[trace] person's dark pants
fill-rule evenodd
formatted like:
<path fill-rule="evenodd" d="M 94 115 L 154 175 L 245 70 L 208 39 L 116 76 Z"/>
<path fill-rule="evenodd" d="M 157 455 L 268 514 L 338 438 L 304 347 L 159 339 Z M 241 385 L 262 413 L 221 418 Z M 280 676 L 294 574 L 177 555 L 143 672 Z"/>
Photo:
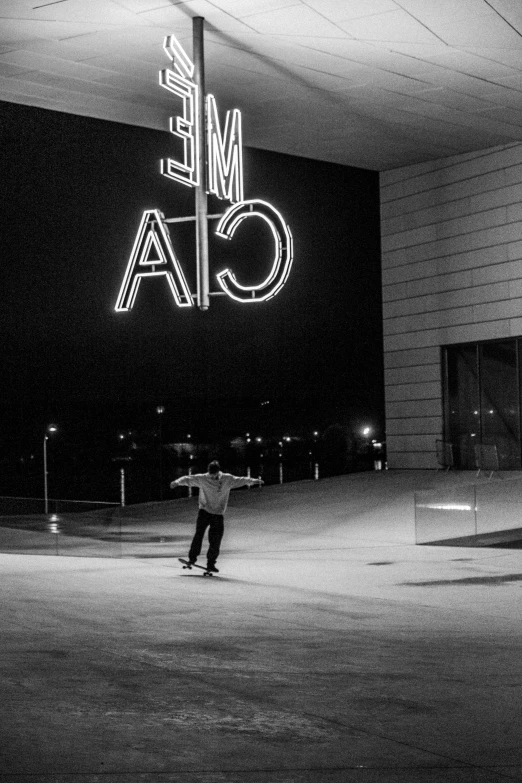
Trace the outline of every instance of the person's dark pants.
<path fill-rule="evenodd" d="M 208 527 L 209 548 L 207 554 L 207 564 L 209 567 L 214 566 L 220 551 L 220 546 L 224 531 L 224 519 L 223 515 L 217 515 L 209 513 L 203 509 L 200 509 L 198 515 L 196 523 L 196 530 L 189 552 L 189 560 L 195 562 L 201 551 L 205 533 Z"/>

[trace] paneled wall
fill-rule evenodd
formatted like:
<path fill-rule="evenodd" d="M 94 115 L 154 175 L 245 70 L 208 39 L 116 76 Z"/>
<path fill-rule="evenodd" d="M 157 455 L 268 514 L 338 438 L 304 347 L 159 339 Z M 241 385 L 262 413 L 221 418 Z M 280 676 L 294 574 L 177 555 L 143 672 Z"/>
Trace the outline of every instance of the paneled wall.
<path fill-rule="evenodd" d="M 389 468 L 436 468 L 435 441 L 442 436 L 442 394 L 440 364 L 440 345 L 522 335 L 522 144 L 514 144 L 452 157 L 381 173 L 382 256 L 386 413 L 388 464 Z"/>

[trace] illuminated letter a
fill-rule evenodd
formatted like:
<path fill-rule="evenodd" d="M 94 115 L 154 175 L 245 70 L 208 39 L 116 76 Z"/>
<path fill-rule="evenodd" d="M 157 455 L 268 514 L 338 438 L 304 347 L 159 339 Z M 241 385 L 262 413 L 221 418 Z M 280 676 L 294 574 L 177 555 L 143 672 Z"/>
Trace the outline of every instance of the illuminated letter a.
<path fill-rule="evenodd" d="M 176 304 L 180 307 L 189 307 L 193 305 L 192 297 L 182 270 L 173 247 L 163 214 L 157 210 L 144 211 L 140 224 L 119 294 L 115 308 L 117 312 L 128 311 L 133 307 L 142 278 L 151 277 L 165 276 Z"/>

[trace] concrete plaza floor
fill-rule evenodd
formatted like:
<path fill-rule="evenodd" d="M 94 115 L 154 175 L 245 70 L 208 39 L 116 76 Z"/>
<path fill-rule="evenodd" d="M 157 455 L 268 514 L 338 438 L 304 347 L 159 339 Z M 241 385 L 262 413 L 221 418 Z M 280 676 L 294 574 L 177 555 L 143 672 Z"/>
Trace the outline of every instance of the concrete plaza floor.
<path fill-rule="evenodd" d="M 0 527 L 0 668 L 0 783 L 421 783 L 489 783 L 522 779 L 522 550 L 414 546 L 413 490 L 470 481 L 469 475 L 388 471 L 239 491 L 231 496 L 218 577 L 206 578 L 194 571 L 183 571 L 176 557 L 186 555 L 196 512 L 195 499 L 125 508 L 123 559 L 93 556 L 81 538 L 69 537 L 69 552 L 91 556 L 43 556 L 51 551 L 30 537 L 32 555 L 20 554 L 27 532 Z M 99 556 L 112 544 L 97 541 Z"/>

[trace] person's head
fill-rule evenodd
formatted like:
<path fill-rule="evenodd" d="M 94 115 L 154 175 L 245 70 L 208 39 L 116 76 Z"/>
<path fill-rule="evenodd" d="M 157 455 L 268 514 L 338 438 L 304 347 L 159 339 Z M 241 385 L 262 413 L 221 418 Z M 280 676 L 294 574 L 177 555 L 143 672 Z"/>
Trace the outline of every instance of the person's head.
<path fill-rule="evenodd" d="M 218 461 L 214 460 L 209 463 L 208 468 L 208 473 L 211 475 L 215 475 L 219 473 L 221 469 Z"/>

